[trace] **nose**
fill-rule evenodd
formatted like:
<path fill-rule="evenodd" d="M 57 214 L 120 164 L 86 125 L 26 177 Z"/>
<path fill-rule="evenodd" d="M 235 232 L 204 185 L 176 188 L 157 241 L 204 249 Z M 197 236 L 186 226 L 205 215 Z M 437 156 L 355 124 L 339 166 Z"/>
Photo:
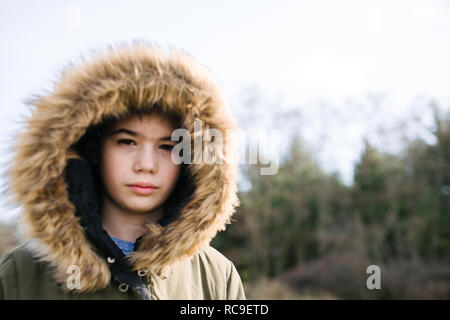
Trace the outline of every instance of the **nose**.
<path fill-rule="evenodd" d="M 142 146 L 138 151 L 136 154 L 136 158 L 134 164 L 134 170 L 137 172 L 143 171 L 148 172 L 155 174 L 158 170 L 158 162 L 157 155 L 151 146 Z"/>

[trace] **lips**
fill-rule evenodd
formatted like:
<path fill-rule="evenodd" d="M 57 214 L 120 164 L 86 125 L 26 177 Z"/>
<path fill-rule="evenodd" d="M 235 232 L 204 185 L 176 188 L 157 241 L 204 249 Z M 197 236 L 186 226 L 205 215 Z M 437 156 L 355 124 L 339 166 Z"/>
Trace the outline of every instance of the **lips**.
<path fill-rule="evenodd" d="M 147 195 L 159 188 L 153 185 L 154 184 L 146 183 L 141 183 L 142 182 L 139 183 L 128 185 L 131 189 L 133 191 L 138 194 L 143 195 Z"/>
<path fill-rule="evenodd" d="M 130 186 L 134 186 L 144 188 L 157 188 L 156 186 L 150 183 L 146 183 L 140 182 L 138 183 L 128 185 Z"/>

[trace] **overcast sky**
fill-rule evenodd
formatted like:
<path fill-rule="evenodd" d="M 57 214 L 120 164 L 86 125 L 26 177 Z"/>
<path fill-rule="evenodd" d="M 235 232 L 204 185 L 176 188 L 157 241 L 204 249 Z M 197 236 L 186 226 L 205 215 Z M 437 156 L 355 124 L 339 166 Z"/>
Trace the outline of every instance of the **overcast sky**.
<path fill-rule="evenodd" d="M 269 1 L 117 1 L 20 1 L 0 1 L 0 36 L 2 41 L 0 55 L 0 119 L 2 163 L 8 160 L 7 149 L 11 143 L 8 139 L 17 127 L 20 115 L 27 115 L 24 99 L 49 88 L 64 65 L 95 48 L 119 41 L 137 39 L 151 40 L 165 46 L 171 45 L 189 52 L 209 68 L 222 84 L 235 112 L 240 113 L 242 97 L 250 87 L 261 95 L 261 109 L 267 99 L 275 109 L 294 108 L 302 115 L 302 135 L 316 147 L 322 164 L 326 169 L 339 171 L 346 182 L 351 182 L 353 165 L 361 150 L 361 137 L 381 123 L 391 123 L 414 112 L 421 116 L 421 111 L 413 102 L 419 97 L 433 97 L 445 108 L 450 108 L 450 1 L 416 0 L 364 1 L 359 0 Z M 373 115 L 359 112 L 368 94 L 381 93 L 387 97 Z M 324 111 L 324 104 L 334 112 Z M 431 117 L 423 113 L 424 122 Z M 320 144 L 325 136 L 328 144 Z"/>

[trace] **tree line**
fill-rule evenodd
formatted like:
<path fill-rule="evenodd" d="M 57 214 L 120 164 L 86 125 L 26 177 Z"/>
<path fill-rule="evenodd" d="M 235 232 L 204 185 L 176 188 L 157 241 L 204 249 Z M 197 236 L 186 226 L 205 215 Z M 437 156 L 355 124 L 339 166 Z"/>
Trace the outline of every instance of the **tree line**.
<path fill-rule="evenodd" d="M 355 166 L 353 184 L 349 186 L 342 183 L 338 173 L 325 173 L 300 138 L 295 137 L 280 165 L 279 172 L 272 176 L 259 175 L 259 165 L 243 167 L 242 173 L 252 186 L 248 191 L 240 192 L 241 204 L 234 217 L 235 222 L 228 227 L 227 231 L 219 234 L 212 243 L 236 263 L 245 282 L 255 282 L 259 279 L 280 279 L 296 289 L 320 290 L 345 298 L 450 298 L 450 116 L 434 108 L 434 125 L 430 130 L 435 142 L 430 143 L 419 138 L 406 142 L 399 154 L 394 154 L 380 151 L 367 140 Z M 380 264 L 383 276 L 383 290 L 373 293 L 365 287 L 366 267 L 372 264 Z"/>

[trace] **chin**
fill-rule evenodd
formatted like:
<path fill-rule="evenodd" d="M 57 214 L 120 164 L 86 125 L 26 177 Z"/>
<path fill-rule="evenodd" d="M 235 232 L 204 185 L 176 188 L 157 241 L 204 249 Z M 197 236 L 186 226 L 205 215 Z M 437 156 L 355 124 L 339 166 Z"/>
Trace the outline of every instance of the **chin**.
<path fill-rule="evenodd" d="M 149 212 L 150 211 L 157 209 L 159 206 L 155 206 L 154 204 L 150 204 L 148 205 L 130 205 L 125 207 L 129 210 L 129 211 L 141 214 L 145 214 Z"/>

